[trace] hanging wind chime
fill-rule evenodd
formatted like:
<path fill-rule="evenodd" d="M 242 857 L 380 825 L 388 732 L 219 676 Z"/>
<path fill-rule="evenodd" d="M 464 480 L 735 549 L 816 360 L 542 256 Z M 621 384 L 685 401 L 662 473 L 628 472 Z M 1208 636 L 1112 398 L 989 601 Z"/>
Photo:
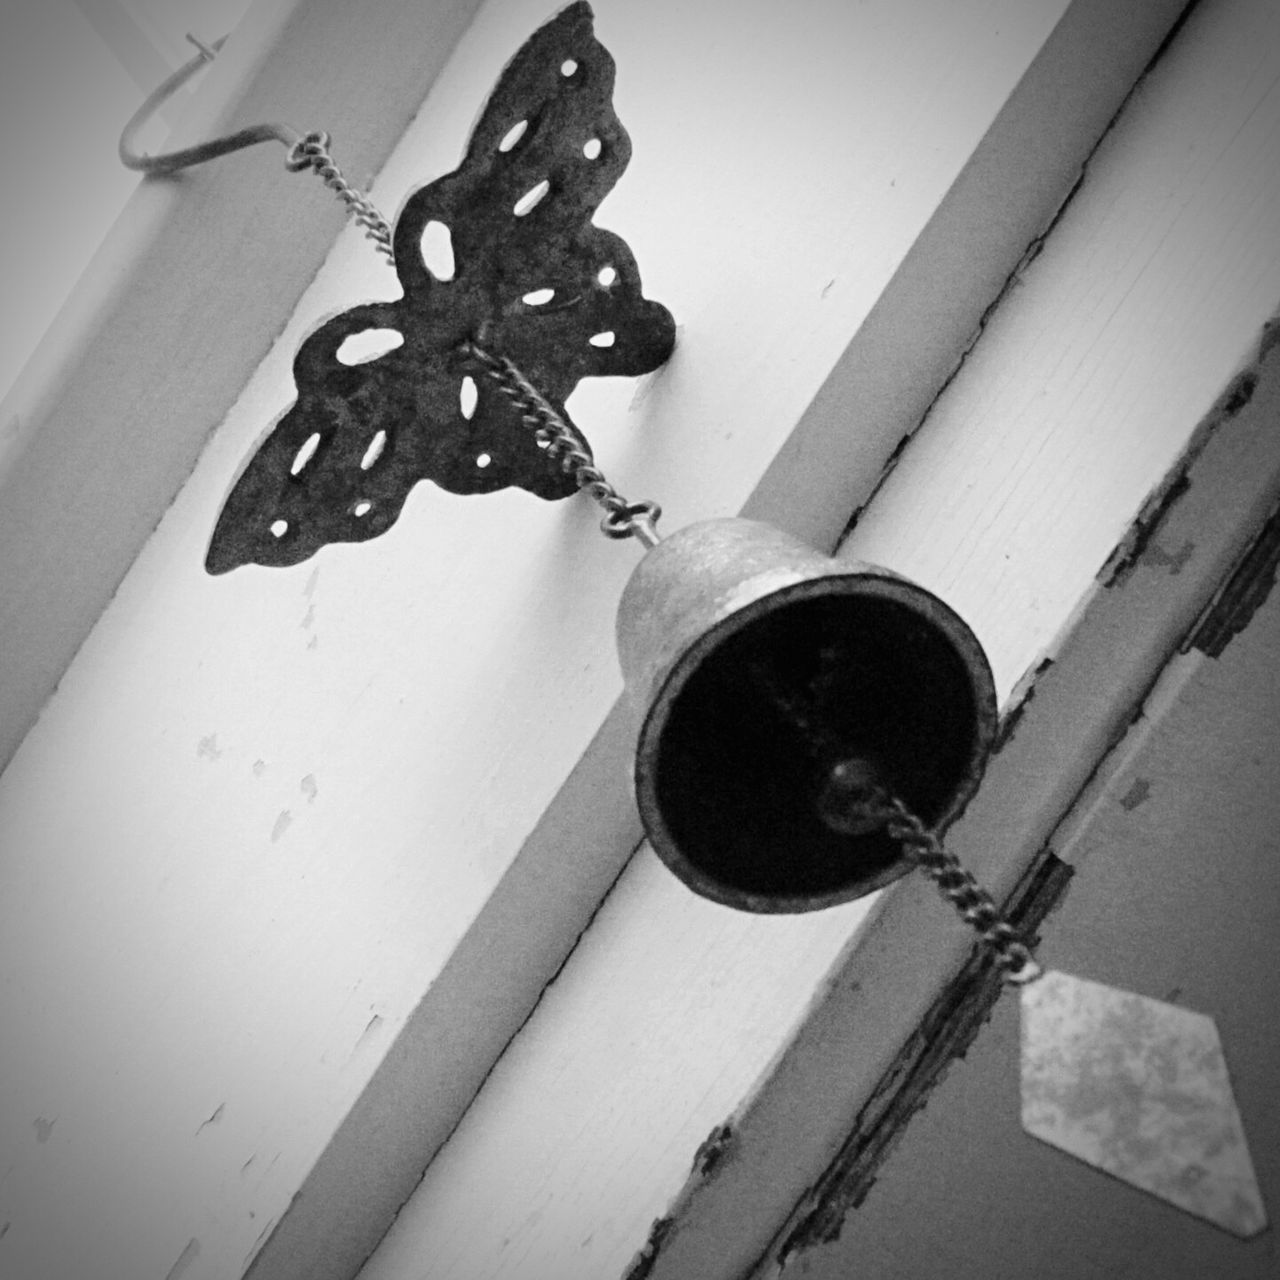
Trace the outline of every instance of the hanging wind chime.
<path fill-rule="evenodd" d="M 333 542 L 365 541 L 391 528 L 412 488 L 425 478 L 458 495 L 516 486 L 551 501 L 585 490 L 602 508 L 606 536 L 638 539 L 647 550 L 625 589 L 617 618 L 620 662 L 639 725 L 633 780 L 641 816 L 656 853 L 696 893 L 756 913 L 810 911 L 862 896 L 919 867 L 934 880 L 1022 999 L 1022 1120 L 1028 1133 L 1243 1237 L 1267 1223 L 1212 1019 L 1042 967 L 993 901 L 940 840 L 977 787 L 997 728 L 996 696 L 987 658 L 969 626 L 937 596 L 883 568 L 834 560 L 769 525 L 741 519 L 707 520 L 660 539 L 655 501 L 628 502 L 603 474 L 564 403 L 582 377 L 644 374 L 660 367 L 674 348 L 675 324 L 666 308 L 646 298 L 627 243 L 591 220 L 629 162 L 630 142 L 612 107 L 614 60 L 594 36 L 590 6 L 579 0 L 536 31 L 504 69 L 456 170 L 415 191 L 392 228 L 334 165 L 327 136 L 269 124 L 162 157 L 137 154 L 131 140 L 152 111 L 217 53 L 209 46 L 149 97 L 120 140 L 125 164 L 162 175 L 266 139 L 285 143 L 290 170 L 317 172 L 398 271 L 403 298 L 351 308 L 324 323 L 303 341 L 293 365 L 298 396 L 235 480 L 212 534 L 205 567 L 216 575 L 250 563 L 291 566 Z M 392 330 L 404 341 L 376 359 L 349 366 L 338 357 L 344 341 L 370 330 Z M 432 274 L 420 248 L 432 222 L 449 229 L 453 273 Z"/>

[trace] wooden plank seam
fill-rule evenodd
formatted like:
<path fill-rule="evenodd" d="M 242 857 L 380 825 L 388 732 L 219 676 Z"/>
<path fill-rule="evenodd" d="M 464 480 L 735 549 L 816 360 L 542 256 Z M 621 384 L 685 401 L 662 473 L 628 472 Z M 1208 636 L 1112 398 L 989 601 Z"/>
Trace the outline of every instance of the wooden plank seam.
<path fill-rule="evenodd" d="M 1004 985 L 976 949 L 957 976 L 946 986 L 861 1108 L 839 1153 L 753 1270 L 771 1262 L 775 1276 L 805 1250 L 838 1240 L 847 1214 L 863 1203 L 885 1161 L 954 1061 L 963 1058 L 1000 997 Z M 1062 826 L 1079 805 L 1096 793 L 1101 779 L 1113 770 L 1118 750 L 1139 723 L 1155 713 L 1150 703 L 1169 661 L 1194 649 L 1213 659 L 1219 657 L 1267 599 L 1280 567 L 1280 507 L 1278 503 L 1249 541 L 1243 554 L 1179 643 L 1153 671 L 1147 684 L 1116 719 L 1106 748 L 1062 816 L 1059 827 L 1033 859 L 1003 908 L 1018 928 L 1035 932 L 1063 898 L 1075 870 L 1052 853 Z M 1280 342 L 1279 316 L 1264 326 L 1255 358 L 1233 380 L 1195 433 L 1185 452 L 1135 521 L 1100 583 L 1107 591 L 1119 588 L 1194 481 L 1194 466 L 1211 440 L 1249 406 L 1262 379 L 1264 363 Z M 676 1220 L 669 1218 L 653 1246 L 655 1251 Z M 1016 713 L 1020 720 L 1035 689 L 1031 686 Z M 626 1280 L 640 1280 L 647 1270 L 627 1275 Z M 1012 741 L 1011 731 L 1004 736 L 1001 747 Z M 1116 576 L 1117 562 L 1126 570 Z"/>
<path fill-rule="evenodd" d="M 1188 1 L 1096 139 L 1058 205 L 1041 231 L 1032 238 L 999 290 L 982 311 L 970 337 L 961 350 L 953 366 L 937 387 L 929 403 L 914 426 L 901 439 L 887 458 L 878 476 L 864 499 L 852 512 L 837 542 L 837 546 L 852 534 L 860 519 L 892 474 L 911 440 L 928 421 L 965 365 L 999 308 L 1022 283 L 1028 270 L 1040 255 L 1049 239 L 1069 210 L 1088 179 L 1093 161 L 1114 130 L 1118 122 L 1180 33 L 1200 0 Z"/>

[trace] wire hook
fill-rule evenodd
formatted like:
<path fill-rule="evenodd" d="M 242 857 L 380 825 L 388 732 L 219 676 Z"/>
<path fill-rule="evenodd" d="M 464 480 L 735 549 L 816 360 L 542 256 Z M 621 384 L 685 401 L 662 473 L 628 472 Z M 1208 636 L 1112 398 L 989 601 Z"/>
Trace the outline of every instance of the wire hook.
<path fill-rule="evenodd" d="M 136 136 L 160 107 L 194 75 L 216 56 L 228 37 L 224 36 L 207 46 L 188 34 L 187 39 L 198 49 L 197 54 L 169 77 L 149 95 L 124 128 L 119 143 L 119 156 L 125 166 L 148 175 L 168 175 L 228 153 L 267 141 L 279 141 L 292 150 L 302 139 L 302 134 L 284 123 L 266 123 L 245 128 L 229 135 L 194 146 L 157 155 L 142 154 L 135 149 Z"/>

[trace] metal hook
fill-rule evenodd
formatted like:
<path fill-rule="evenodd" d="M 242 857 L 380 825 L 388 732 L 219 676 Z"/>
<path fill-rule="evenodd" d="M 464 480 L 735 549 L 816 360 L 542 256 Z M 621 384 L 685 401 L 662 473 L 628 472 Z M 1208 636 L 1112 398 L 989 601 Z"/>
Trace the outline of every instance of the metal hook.
<path fill-rule="evenodd" d="M 267 141 L 278 141 L 291 149 L 302 140 L 302 135 L 290 126 L 280 123 L 268 123 L 252 126 L 202 144 L 158 155 L 140 154 L 134 147 L 135 138 L 159 108 L 194 75 L 213 59 L 226 41 L 226 35 L 207 46 L 188 34 L 187 38 L 197 49 L 198 53 L 152 92 L 124 128 L 119 143 L 119 156 L 125 166 L 148 175 L 167 175 L 231 152 Z"/>

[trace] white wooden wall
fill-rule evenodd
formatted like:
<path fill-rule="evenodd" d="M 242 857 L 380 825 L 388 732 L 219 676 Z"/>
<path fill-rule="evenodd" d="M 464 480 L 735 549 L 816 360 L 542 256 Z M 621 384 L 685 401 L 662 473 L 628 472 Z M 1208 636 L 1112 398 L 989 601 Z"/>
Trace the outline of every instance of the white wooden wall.
<path fill-rule="evenodd" d="M 351 1275 L 453 1125 L 639 839 L 625 786 L 626 735 L 610 710 L 619 692 L 610 639 L 613 605 L 636 551 L 602 541 L 586 504 L 543 505 L 517 492 L 468 501 L 423 486 L 391 533 L 369 546 L 333 548 L 297 569 L 206 578 L 200 566 L 210 526 L 239 462 L 291 397 L 288 366 L 301 334 L 328 313 L 396 287 L 361 239 L 345 235 L 203 454 L 0 781 L 0 969 L 5 975 L 0 1265 L 19 1275 L 213 1277 L 239 1274 L 260 1251 L 258 1275 Z M 669 526 L 747 508 L 828 545 L 873 487 L 888 453 L 914 426 L 1181 6 L 1016 0 L 803 6 L 601 2 L 596 28 L 620 64 L 616 106 L 634 141 L 634 161 L 599 216 L 633 245 L 649 294 L 668 304 L 682 326 L 677 355 L 648 381 L 584 388 L 571 405 L 620 484 L 663 501 Z M 597 1137 L 638 1125 L 656 1155 L 599 1184 L 627 1202 L 574 1263 L 596 1276 L 627 1261 L 678 1184 L 707 1128 L 735 1105 L 786 1038 L 793 1018 L 845 947 L 862 906 L 802 922 L 742 920 L 689 898 L 644 855 L 633 863 L 555 992 L 579 990 L 594 1034 L 639 1049 L 631 1000 L 611 1023 L 598 999 L 613 965 L 645 964 L 659 1024 L 673 990 L 692 991 L 687 955 L 671 942 L 713 923 L 695 973 L 703 993 L 746 1015 L 731 1035 L 715 1022 L 657 1077 L 640 1057 Z M 452 167 L 487 88 L 518 43 L 548 15 L 534 0 L 493 0 L 481 8 L 372 192 L 390 212 L 416 184 Z M 1039 655 L 1185 433 L 1175 427 L 1141 450 L 1122 488 L 1082 522 L 1093 541 L 1063 558 L 1062 594 L 987 633 L 1005 693 Z M 1260 301 L 1204 360 L 1216 389 L 1264 307 Z M 892 561 L 973 612 L 958 566 L 936 576 L 895 545 Z M 210 403 L 199 383 L 203 293 L 186 300 L 189 393 Z M 467 1131 L 501 1140 L 507 1126 L 482 1119 L 523 1048 L 493 1078 Z M 279 75 L 306 79 L 308 65 L 283 41 Z M 1251 268 L 1249 296 L 1276 298 L 1270 276 Z M 586 1066 L 576 1030 L 551 1052 Z M 220 286 L 252 311 L 253 278 Z M 188 201 L 213 199 L 213 176 L 189 183 Z M 227 298 L 209 284 L 208 313 L 229 318 Z M 605 940 L 616 919 L 638 930 L 626 944 Z M 342 140 L 341 94 L 322 123 Z M 172 414 L 184 413 L 187 384 L 171 386 Z M 1019 572 L 1046 573 L 1030 551 Z"/>
<path fill-rule="evenodd" d="M 1038 696 L 951 842 L 996 890 L 1006 890 L 1043 843 L 1197 610 L 1196 593 L 1166 590 L 1184 570 L 1206 597 L 1280 495 L 1280 459 L 1271 416 L 1235 422 L 1241 395 L 1223 396 L 1236 374 L 1256 361 L 1261 332 L 1280 302 L 1280 15 L 1270 3 L 1202 4 L 1090 160 L 1082 184 L 1035 258 L 1019 272 L 967 359 L 840 551 L 893 566 L 945 596 L 972 622 L 991 655 L 1007 710 L 1034 688 Z M 636 857 L 362 1274 L 362 1280 L 590 1277 L 629 1273 L 650 1280 L 775 1277 L 775 1234 L 817 1183 L 864 1103 L 972 942 L 924 880 L 897 885 L 858 935 L 865 903 L 795 920 L 751 919 L 690 897 L 646 848 Z M 1151 503 L 1143 542 L 1129 528 L 1166 476 L 1214 441 L 1205 472 L 1190 472 L 1197 520 L 1163 528 Z M 1066 628 L 1088 604 L 1102 609 L 1064 697 L 1031 678 L 1062 645 Z M 884 1266 L 925 1205 L 909 1199 L 880 1214 L 875 1259 Z M 915 1253 L 916 1263 L 939 1268 L 902 1275 L 952 1275 L 937 1255 Z M 855 1274 L 858 1251 L 837 1254 L 833 1274 Z M 784 1274 L 807 1275 L 805 1254 L 795 1251 Z M 976 1225 L 965 1244 L 981 1260 Z M 1135 591 L 1118 592 L 1137 564 Z"/>

